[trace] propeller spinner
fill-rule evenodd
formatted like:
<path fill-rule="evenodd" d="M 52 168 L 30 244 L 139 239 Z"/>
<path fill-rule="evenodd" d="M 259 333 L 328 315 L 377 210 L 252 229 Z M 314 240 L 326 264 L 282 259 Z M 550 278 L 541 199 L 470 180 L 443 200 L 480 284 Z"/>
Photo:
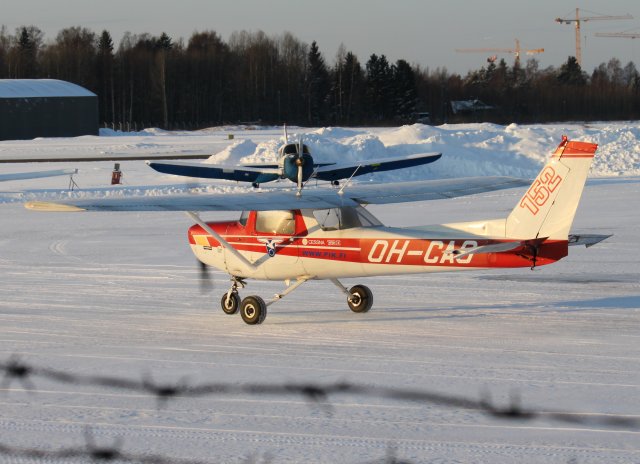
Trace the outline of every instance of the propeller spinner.
<path fill-rule="evenodd" d="M 302 190 L 303 183 L 307 181 L 312 175 L 314 171 L 314 161 L 307 146 L 303 142 L 301 137 L 297 143 L 288 143 L 283 147 L 282 152 L 283 159 L 282 162 L 282 177 L 287 179 L 297 184 L 298 191 Z"/>

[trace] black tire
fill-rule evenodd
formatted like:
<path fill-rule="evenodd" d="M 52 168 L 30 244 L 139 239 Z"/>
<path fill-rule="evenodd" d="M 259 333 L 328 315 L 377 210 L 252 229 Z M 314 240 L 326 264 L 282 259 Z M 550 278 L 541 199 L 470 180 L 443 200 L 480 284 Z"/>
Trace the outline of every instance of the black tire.
<path fill-rule="evenodd" d="M 223 294 L 221 300 L 221 307 L 224 313 L 231 315 L 237 313 L 240 305 L 240 299 L 237 292 L 232 292 L 229 298 L 229 304 L 227 304 L 227 293 Z"/>
<path fill-rule="evenodd" d="M 258 296 L 248 296 L 242 300 L 240 307 L 240 313 L 244 322 L 250 325 L 260 324 L 265 320 L 267 313 L 267 308 L 263 299 Z"/>
<path fill-rule="evenodd" d="M 347 300 L 349 308 L 354 312 L 359 313 L 364 313 L 370 310 L 372 306 L 373 302 L 373 295 L 370 289 L 363 285 L 356 285 L 349 290 L 351 297 Z"/>

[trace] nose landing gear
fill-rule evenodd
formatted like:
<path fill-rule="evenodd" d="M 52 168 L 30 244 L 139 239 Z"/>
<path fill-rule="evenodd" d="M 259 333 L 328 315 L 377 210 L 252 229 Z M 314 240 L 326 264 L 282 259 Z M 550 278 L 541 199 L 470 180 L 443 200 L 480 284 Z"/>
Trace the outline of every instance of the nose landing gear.
<path fill-rule="evenodd" d="M 222 295 L 221 302 L 221 307 L 223 311 L 227 314 L 231 315 L 236 313 L 240 305 L 240 298 L 238 294 L 238 287 L 243 288 L 247 285 L 246 284 L 243 279 L 234 277 L 231 278 L 232 284 L 230 289 L 226 293 Z"/>

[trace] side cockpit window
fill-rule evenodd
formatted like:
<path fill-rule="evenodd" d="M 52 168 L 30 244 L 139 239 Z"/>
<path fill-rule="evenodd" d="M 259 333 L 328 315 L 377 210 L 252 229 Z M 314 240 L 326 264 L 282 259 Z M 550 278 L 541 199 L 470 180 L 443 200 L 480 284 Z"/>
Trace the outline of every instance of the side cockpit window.
<path fill-rule="evenodd" d="M 382 226 L 382 223 L 370 213 L 360 206 L 355 207 L 346 207 L 316 210 L 313 213 L 315 218 L 322 229 L 326 231 L 337 230 L 342 230 L 357 227 L 371 227 Z"/>
<path fill-rule="evenodd" d="M 295 232 L 295 218 L 292 211 L 258 211 L 256 214 L 256 233 L 261 233 L 281 235 L 293 235 Z"/>

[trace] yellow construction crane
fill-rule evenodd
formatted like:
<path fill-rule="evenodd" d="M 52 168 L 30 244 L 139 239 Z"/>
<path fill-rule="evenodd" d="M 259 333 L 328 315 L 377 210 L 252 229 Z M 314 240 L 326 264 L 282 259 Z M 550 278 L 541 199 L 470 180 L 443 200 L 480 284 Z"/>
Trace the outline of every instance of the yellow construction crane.
<path fill-rule="evenodd" d="M 568 24 L 575 23 L 576 60 L 581 67 L 582 65 L 581 35 L 580 33 L 581 23 L 584 22 L 598 20 L 618 20 L 633 19 L 632 15 L 628 14 L 621 16 L 605 16 L 605 15 L 586 17 L 580 17 L 579 8 L 576 8 L 576 14 L 575 18 L 556 18 L 555 21 L 561 24 Z"/>
<path fill-rule="evenodd" d="M 618 33 L 596 33 L 595 36 L 600 37 L 624 38 L 634 39 L 639 38 L 640 38 L 640 32 L 633 33 L 629 32 L 620 32 Z"/>
<path fill-rule="evenodd" d="M 530 55 L 544 52 L 544 48 L 532 49 L 521 49 L 520 42 L 518 39 L 515 39 L 515 48 L 478 48 L 456 49 L 455 52 L 466 53 L 505 53 L 514 54 L 517 62 L 519 62 L 520 56 L 523 53 Z M 490 57 L 487 61 L 495 61 L 494 57 Z"/>

